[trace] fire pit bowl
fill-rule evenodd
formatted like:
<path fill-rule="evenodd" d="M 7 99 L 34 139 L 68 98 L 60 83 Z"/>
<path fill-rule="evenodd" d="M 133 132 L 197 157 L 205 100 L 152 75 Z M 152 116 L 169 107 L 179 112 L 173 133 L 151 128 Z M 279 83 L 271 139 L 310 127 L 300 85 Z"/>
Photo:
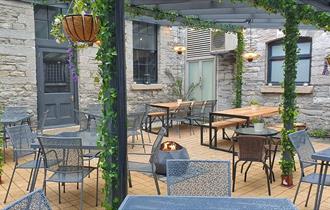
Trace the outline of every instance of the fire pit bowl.
<path fill-rule="evenodd" d="M 163 143 L 162 143 L 160 148 L 161 149 L 157 151 L 155 155 L 155 159 L 154 163 L 156 167 L 156 173 L 161 175 L 165 175 L 166 177 L 166 161 L 169 159 L 189 159 L 189 155 L 186 149 L 177 143 L 172 141 L 167 141 Z"/>

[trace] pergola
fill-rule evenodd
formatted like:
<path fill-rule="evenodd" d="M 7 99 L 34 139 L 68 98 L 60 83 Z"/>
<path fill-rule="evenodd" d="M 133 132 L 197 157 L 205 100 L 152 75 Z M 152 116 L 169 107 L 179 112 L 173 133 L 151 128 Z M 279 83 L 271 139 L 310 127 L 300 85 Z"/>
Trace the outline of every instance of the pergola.
<path fill-rule="evenodd" d="M 250 26 L 254 28 L 266 28 L 283 29 L 286 19 L 280 14 L 275 14 L 268 12 L 263 9 L 256 8 L 246 3 L 235 3 L 230 0 L 128 0 L 132 7 L 142 7 L 151 9 L 156 8 L 163 11 L 174 11 L 183 16 L 193 16 L 203 20 L 215 22 L 217 25 L 228 24 L 245 27 Z M 125 136 L 127 134 L 120 132 L 126 132 L 125 129 L 119 129 L 119 170 L 121 174 L 119 180 L 119 191 L 116 193 L 118 197 L 122 199 L 125 197 L 127 189 L 126 158 L 126 150 L 127 144 Z M 297 4 L 311 4 L 317 11 L 330 12 L 330 0 L 297 0 Z M 180 17 L 174 23 L 167 20 L 155 19 L 147 15 L 145 16 L 134 17 L 134 19 L 164 25 L 180 25 Z M 124 60 L 124 50 L 123 38 L 120 37 L 116 39 L 123 41 L 117 45 L 121 48 L 117 49 L 118 54 L 117 61 Z M 116 4 L 121 6 L 121 11 L 116 10 L 116 14 L 122 14 L 124 4 L 119 0 L 115 0 Z M 300 24 L 299 29 L 315 29 L 315 26 Z M 125 79 L 119 81 L 119 83 L 117 87 L 119 91 L 126 85 Z M 125 72 L 118 65 L 117 67 L 118 73 L 124 78 Z M 118 104 L 126 104 L 125 97 L 119 97 L 118 100 L 119 100 Z M 119 21 L 116 28 L 124 28 L 123 21 Z M 295 92 L 291 88 L 288 92 Z"/>
<path fill-rule="evenodd" d="M 102 61 L 102 71 L 106 72 L 106 76 L 110 75 L 110 77 L 103 81 L 104 89 L 103 97 L 111 98 L 112 101 L 104 105 L 104 114 L 107 118 L 103 126 L 102 134 L 108 138 L 115 136 L 111 143 L 103 143 L 110 148 L 113 147 L 113 141 L 118 141 L 115 147 L 119 148 L 113 155 L 105 154 L 104 158 L 106 162 L 117 163 L 117 167 L 113 167 L 109 165 L 107 170 L 117 170 L 117 183 L 113 184 L 106 184 L 107 191 L 106 194 L 108 202 L 116 201 L 116 203 L 120 202 L 127 194 L 127 149 L 126 112 L 126 87 L 125 64 L 125 58 L 124 21 L 125 15 L 124 0 L 102 0 L 106 5 L 100 6 L 101 15 L 105 24 L 115 23 L 115 27 L 111 28 L 113 37 L 104 36 L 102 41 L 101 52 L 105 54 L 105 58 L 109 58 L 111 61 L 104 59 Z M 128 0 L 127 2 L 133 7 L 142 7 L 151 9 L 156 8 L 163 11 L 174 11 L 183 16 L 192 16 L 202 20 L 214 22 L 217 25 L 229 24 L 246 27 L 249 25 L 254 28 L 269 28 L 282 29 L 287 20 L 280 14 L 271 13 L 263 9 L 256 8 L 248 4 L 230 0 Z M 297 4 L 311 4 L 317 11 L 330 12 L 330 0 L 296 0 Z M 168 25 L 174 24 L 180 25 L 180 18 L 177 18 L 175 22 L 161 19 L 155 19 L 147 16 L 134 17 L 135 19 L 159 24 Z M 27 2 L 37 2 L 41 3 L 46 1 L 48 5 L 63 3 L 66 4 L 71 0 L 20 0 Z M 299 29 L 314 29 L 315 26 L 299 24 Z M 115 56 L 109 54 L 109 50 L 115 49 Z M 294 88 L 290 88 L 288 92 L 294 92 Z M 111 180 L 112 176 L 107 178 Z M 115 96 L 111 95 L 115 92 Z M 295 64 L 290 67 L 295 67 Z M 250 1 L 255 3 L 256 1 Z M 105 176 L 111 176 L 106 174 Z"/>

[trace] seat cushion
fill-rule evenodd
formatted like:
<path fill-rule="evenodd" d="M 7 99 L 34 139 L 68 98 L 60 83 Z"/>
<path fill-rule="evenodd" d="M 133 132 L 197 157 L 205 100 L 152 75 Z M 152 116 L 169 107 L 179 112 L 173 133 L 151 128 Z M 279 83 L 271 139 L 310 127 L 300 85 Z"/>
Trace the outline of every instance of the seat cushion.
<path fill-rule="evenodd" d="M 152 172 L 152 167 L 150 163 L 146 163 L 136 162 L 128 161 L 128 170 L 130 171 L 134 171 L 143 172 L 152 173 L 153 171 Z"/>

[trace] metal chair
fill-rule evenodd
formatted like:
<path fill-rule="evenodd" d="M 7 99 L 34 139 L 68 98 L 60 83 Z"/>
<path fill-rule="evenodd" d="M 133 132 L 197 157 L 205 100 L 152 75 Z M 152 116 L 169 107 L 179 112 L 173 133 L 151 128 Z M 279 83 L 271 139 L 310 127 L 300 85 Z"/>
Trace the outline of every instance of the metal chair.
<path fill-rule="evenodd" d="M 127 153 L 130 155 L 143 155 L 150 156 L 149 161 L 149 163 L 136 162 L 132 161 L 128 161 L 128 177 L 129 187 L 132 187 L 132 183 L 131 176 L 130 172 L 133 171 L 145 173 L 149 173 L 153 176 L 157 192 L 160 196 L 160 191 L 158 181 L 158 176 L 156 173 L 156 167 L 154 163 L 156 158 L 155 155 L 157 150 L 159 150 L 164 136 L 166 132 L 166 128 L 162 127 L 159 132 L 155 141 L 152 145 L 148 144 L 144 144 L 147 146 L 151 146 L 151 153 L 148 154 L 144 153 Z"/>
<path fill-rule="evenodd" d="M 237 164 L 242 161 L 245 162 L 250 162 L 250 164 L 245 172 L 244 181 L 246 181 L 247 173 L 253 161 L 254 162 L 258 162 L 263 164 L 265 170 L 267 181 L 268 192 L 269 196 L 271 195 L 270 182 L 270 176 L 272 173 L 270 166 L 267 165 L 266 160 L 266 151 L 265 146 L 266 138 L 261 136 L 255 136 L 241 135 L 234 138 L 237 139 L 239 150 L 237 153 L 238 157 L 238 159 L 235 163 L 235 146 L 233 146 L 233 165 L 234 163 L 233 170 L 233 187 L 232 191 L 234 192 L 235 191 L 235 187 L 236 175 Z"/>
<path fill-rule="evenodd" d="M 177 129 L 179 136 L 179 138 L 181 138 L 180 131 L 180 126 L 181 122 L 182 122 L 186 121 L 189 113 L 190 112 L 191 102 L 182 102 L 175 111 L 175 112 L 172 113 L 172 116 L 170 116 L 170 120 L 173 121 L 177 122 Z"/>
<path fill-rule="evenodd" d="M 49 111 L 50 110 L 46 110 L 43 114 L 41 121 L 40 125 L 39 123 L 39 128 L 37 130 L 37 134 L 39 135 L 43 135 L 43 133 L 45 125 Z"/>
<path fill-rule="evenodd" d="M 315 153 L 314 147 L 313 146 L 306 131 L 302 130 L 288 135 L 290 140 L 295 148 L 299 158 L 299 160 L 301 171 L 301 176 L 297 188 L 293 202 L 294 203 L 295 203 L 300 187 L 300 186 L 302 182 L 309 183 L 310 185 L 305 204 L 305 207 L 307 207 L 312 187 L 313 184 L 318 184 L 319 175 L 320 174 L 316 173 L 318 163 L 314 160 L 311 157 L 313 153 Z M 305 169 L 310 167 L 314 167 L 314 172 L 307 175 L 305 173 Z M 330 175 L 326 175 L 326 179 L 325 184 L 326 186 L 330 186 Z"/>
<path fill-rule="evenodd" d="M 209 119 L 209 113 L 214 111 L 215 109 L 215 105 L 216 107 L 217 100 L 209 100 L 205 101 L 204 107 L 202 113 L 202 115 L 203 123 L 207 123 Z"/>
<path fill-rule="evenodd" d="M 96 189 L 96 200 L 98 200 L 98 168 L 96 167 L 84 166 L 83 158 L 82 143 L 81 138 L 73 137 L 47 137 L 43 136 L 38 138 L 41 149 L 41 154 L 44 161 L 45 168 L 44 177 L 43 188 L 46 193 L 46 182 L 53 182 L 58 183 L 59 199 L 59 203 L 61 203 L 61 183 L 64 183 L 64 191 L 65 189 L 65 183 L 81 183 L 80 194 L 80 209 L 83 209 L 83 180 L 95 169 L 97 170 Z M 52 172 L 51 176 L 47 178 L 47 172 Z"/>
<path fill-rule="evenodd" d="M 204 103 L 204 101 L 194 101 L 192 105 L 190 114 L 185 118 L 189 120 L 190 130 L 190 136 L 192 130 L 194 135 L 194 128 L 193 130 L 194 123 L 198 125 L 200 125 L 200 121 L 202 120 L 202 114 Z"/>
<path fill-rule="evenodd" d="M 42 189 L 41 189 L 30 193 L 16 201 L 9 205 L 4 208 L 3 210 L 51 210 L 51 208 L 47 199 Z"/>
<path fill-rule="evenodd" d="M 147 104 L 145 104 L 144 109 L 143 115 L 141 120 L 140 129 L 142 134 L 142 131 L 148 132 L 147 133 L 149 141 L 150 144 L 151 142 L 150 133 L 148 127 L 148 117 L 150 109 L 150 106 Z"/>
<path fill-rule="evenodd" d="M 14 159 L 15 163 L 14 167 L 9 184 L 4 201 L 5 204 L 7 200 L 7 199 L 11 186 L 15 173 L 16 169 L 29 169 L 31 170 L 27 188 L 28 191 L 31 180 L 33 170 L 36 169 L 37 163 L 35 159 L 36 158 L 36 154 L 35 150 L 31 149 L 30 144 L 36 139 L 36 135 L 32 133 L 31 129 L 28 125 L 24 124 L 23 125 L 19 125 L 10 127 L 6 127 L 6 132 L 8 135 L 13 146 Z M 32 160 L 21 163 L 21 158 L 25 157 L 30 155 L 34 155 L 34 159 Z"/>
<path fill-rule="evenodd" d="M 217 160 L 213 161 L 209 160 L 180 160 L 167 160 L 167 185 L 168 195 L 183 196 L 231 196 L 230 187 L 231 189 L 230 172 L 230 161 L 223 161 Z"/>
<path fill-rule="evenodd" d="M 127 116 L 127 125 L 128 123 L 127 130 L 127 137 L 132 137 L 132 148 L 134 147 L 135 139 L 135 137 L 141 136 L 142 145 L 144 150 L 144 152 L 146 152 L 145 147 L 144 137 L 143 136 L 141 124 L 143 120 L 144 114 L 145 113 L 138 113 L 134 114 L 131 114 Z"/>

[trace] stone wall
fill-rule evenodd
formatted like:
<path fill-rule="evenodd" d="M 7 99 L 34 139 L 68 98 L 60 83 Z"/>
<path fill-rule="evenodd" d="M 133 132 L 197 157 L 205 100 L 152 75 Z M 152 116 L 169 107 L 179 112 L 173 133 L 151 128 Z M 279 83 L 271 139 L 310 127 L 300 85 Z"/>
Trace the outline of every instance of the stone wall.
<path fill-rule="evenodd" d="M 217 83 L 217 109 L 219 110 L 223 110 L 228 109 L 233 107 L 233 103 L 235 99 L 234 88 L 235 61 L 236 62 L 234 51 L 229 53 L 218 55 L 216 58 L 217 80 L 216 85 Z"/>
<path fill-rule="evenodd" d="M 36 74 L 36 64 L 34 22 L 33 4 L 13 1 L 0 0 L 0 106 L 28 106 L 31 111 L 33 112 L 35 117 L 37 116 L 37 97 Z"/>
<path fill-rule="evenodd" d="M 177 38 L 178 30 L 184 30 L 177 27 L 170 28 L 165 26 L 160 26 L 158 33 L 158 83 L 149 85 L 134 84 L 133 77 L 133 30 L 131 21 L 125 21 L 126 62 L 127 96 L 127 105 L 128 112 L 135 110 L 141 110 L 145 103 L 168 101 L 174 99 L 171 93 L 170 85 L 174 81 L 170 81 L 168 77 L 164 74 L 166 70 L 170 71 L 175 76 L 183 74 L 184 66 L 184 55 L 178 55 L 173 49 L 176 43 L 180 43 L 184 44 L 185 38 L 184 36 Z M 84 49 L 79 51 L 78 56 L 78 64 L 80 71 L 79 94 L 80 107 L 84 107 L 88 104 L 97 102 L 97 98 L 99 89 L 99 84 L 95 83 L 94 79 L 97 74 L 98 69 L 95 57 L 97 51 L 97 47 Z M 181 34 L 186 34 L 184 33 L 178 33 Z"/>
<path fill-rule="evenodd" d="M 298 121 L 307 123 L 310 128 L 328 128 L 330 121 L 330 75 L 321 75 L 324 67 L 324 59 L 330 52 L 330 33 L 318 30 L 301 30 L 301 36 L 307 36 L 312 38 L 312 46 L 311 81 L 310 86 L 314 87 L 312 94 L 298 94 L 297 101 L 300 113 L 298 119 Z M 281 31 L 272 29 L 268 30 L 252 29 L 252 45 L 261 56 L 258 60 L 250 63 L 245 62 L 244 66 L 243 83 L 243 105 L 247 105 L 252 99 L 256 99 L 261 104 L 278 106 L 281 102 L 281 94 L 265 94 L 261 93 L 261 89 L 265 87 L 267 82 L 266 78 L 267 74 L 267 42 L 283 37 L 283 33 Z M 248 47 L 249 37 L 247 33 L 246 38 L 246 46 Z"/>

